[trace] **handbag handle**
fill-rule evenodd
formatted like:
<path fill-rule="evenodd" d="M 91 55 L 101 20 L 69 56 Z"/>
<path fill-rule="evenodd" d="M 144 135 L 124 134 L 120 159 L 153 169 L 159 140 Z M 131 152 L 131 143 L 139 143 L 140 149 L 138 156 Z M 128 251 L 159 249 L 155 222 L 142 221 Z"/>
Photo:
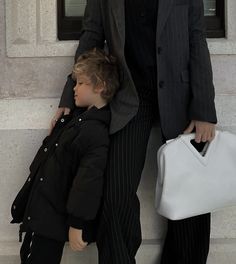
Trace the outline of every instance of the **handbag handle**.
<path fill-rule="evenodd" d="M 216 146 L 217 142 L 217 139 L 219 135 L 222 131 L 221 131 L 217 129 L 215 131 L 215 136 L 213 140 L 211 141 L 207 141 L 207 148 L 204 156 L 192 145 L 190 141 L 195 138 L 195 136 L 196 132 L 191 133 L 187 134 L 181 134 L 178 136 L 195 156 L 197 157 L 202 164 L 207 165 L 210 155 L 213 151 Z"/>

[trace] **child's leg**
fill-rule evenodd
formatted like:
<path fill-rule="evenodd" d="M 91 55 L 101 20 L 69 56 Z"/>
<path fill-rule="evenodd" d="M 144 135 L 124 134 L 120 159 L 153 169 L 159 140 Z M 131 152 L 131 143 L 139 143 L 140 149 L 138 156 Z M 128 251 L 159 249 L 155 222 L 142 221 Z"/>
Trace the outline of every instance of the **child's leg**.
<path fill-rule="evenodd" d="M 60 241 L 56 241 L 56 240 L 44 237 L 33 232 L 26 232 L 22 245 L 20 250 L 21 264 L 59 264 L 61 261 L 64 245 L 65 242 Z"/>
<path fill-rule="evenodd" d="M 31 232 L 26 232 L 24 238 L 24 239 L 21 246 L 20 251 L 21 264 L 27 263 L 26 262 L 26 258 L 27 260 L 29 253 L 30 255 L 30 250 L 32 238 L 33 233 Z"/>

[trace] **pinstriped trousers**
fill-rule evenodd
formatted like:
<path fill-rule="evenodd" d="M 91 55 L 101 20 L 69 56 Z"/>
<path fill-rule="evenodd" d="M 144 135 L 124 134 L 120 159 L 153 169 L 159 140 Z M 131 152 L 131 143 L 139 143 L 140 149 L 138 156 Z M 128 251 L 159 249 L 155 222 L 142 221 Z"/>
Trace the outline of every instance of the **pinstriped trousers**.
<path fill-rule="evenodd" d="M 135 117 L 122 129 L 111 135 L 107 167 L 105 172 L 104 197 L 101 208 L 99 219 L 99 227 L 97 237 L 97 246 L 98 250 L 99 264 L 136 264 L 135 256 L 142 241 L 142 237 L 140 219 L 140 203 L 137 195 L 137 191 L 145 161 L 147 146 L 153 122 L 156 118 L 159 122 L 159 115 L 157 102 L 156 73 L 155 69 L 150 69 L 145 82 L 141 86 L 137 86 L 140 102 L 139 108 Z M 161 264 L 206 264 L 209 249 L 210 229 L 210 213 L 180 220 L 173 220 L 167 219 L 167 231 L 161 257 Z M 162 144 L 166 140 L 161 132 Z"/>

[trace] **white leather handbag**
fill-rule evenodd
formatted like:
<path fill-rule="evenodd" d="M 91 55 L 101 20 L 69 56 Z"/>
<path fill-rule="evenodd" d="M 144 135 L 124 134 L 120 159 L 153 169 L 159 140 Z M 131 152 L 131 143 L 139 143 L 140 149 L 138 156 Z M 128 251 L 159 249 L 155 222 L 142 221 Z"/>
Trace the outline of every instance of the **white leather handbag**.
<path fill-rule="evenodd" d="M 160 215 L 172 220 L 177 220 L 215 211 L 219 210 L 225 207 L 236 206 L 236 135 L 228 131 L 216 129 L 214 138 L 211 142 L 207 141 L 201 154 L 189 141 L 195 138 L 195 132 L 187 134 L 181 134 L 176 138 L 168 140 L 158 149 L 157 154 L 158 171 L 155 194 L 155 208 Z"/>

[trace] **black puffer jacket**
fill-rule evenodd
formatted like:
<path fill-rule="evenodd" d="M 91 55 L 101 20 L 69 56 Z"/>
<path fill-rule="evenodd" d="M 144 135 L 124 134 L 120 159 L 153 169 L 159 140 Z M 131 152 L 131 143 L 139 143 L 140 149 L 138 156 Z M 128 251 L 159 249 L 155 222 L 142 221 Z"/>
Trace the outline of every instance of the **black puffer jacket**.
<path fill-rule="evenodd" d="M 83 229 L 83 236 L 84 240 L 90 242 L 95 241 L 97 219 L 101 202 L 103 186 L 103 180 L 107 159 L 109 143 L 109 127 L 111 116 L 109 103 L 101 108 L 93 107 L 88 110 L 84 107 L 78 107 L 68 115 L 64 115 L 57 121 L 52 133 L 44 138 L 41 146 L 37 152 L 29 168 L 30 173 L 24 184 L 16 196 L 11 207 L 11 213 L 13 218 L 10 223 L 21 223 L 20 228 L 20 242 L 22 233 L 32 229 L 36 233 L 61 241 L 68 241 L 68 234 L 69 226 L 81 229 Z"/>

